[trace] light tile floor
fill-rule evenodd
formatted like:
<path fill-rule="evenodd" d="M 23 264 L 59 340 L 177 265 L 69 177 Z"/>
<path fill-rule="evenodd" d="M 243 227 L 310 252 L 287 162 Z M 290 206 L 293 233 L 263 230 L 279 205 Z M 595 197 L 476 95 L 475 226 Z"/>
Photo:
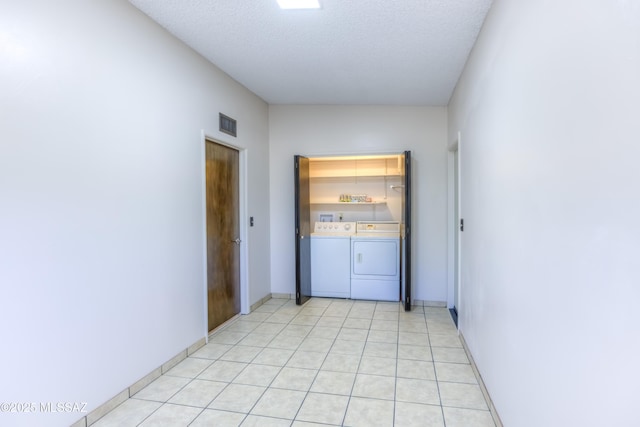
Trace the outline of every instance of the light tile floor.
<path fill-rule="evenodd" d="M 271 299 L 250 314 L 236 318 L 210 336 L 209 343 L 102 418 L 93 426 L 293 426 L 346 426 L 495 427 L 494 422 L 448 312 L 445 308 L 417 307 L 406 313 L 398 303 L 359 301 L 312 297 L 304 306 L 296 306 L 292 300 Z"/>

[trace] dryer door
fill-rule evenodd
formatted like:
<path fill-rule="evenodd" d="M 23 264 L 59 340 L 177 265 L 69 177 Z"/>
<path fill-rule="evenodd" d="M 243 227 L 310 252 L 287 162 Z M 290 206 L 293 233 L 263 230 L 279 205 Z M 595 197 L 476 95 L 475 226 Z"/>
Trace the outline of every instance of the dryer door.
<path fill-rule="evenodd" d="M 386 240 L 352 240 L 352 277 L 366 277 L 384 279 L 391 279 L 399 277 L 399 241 L 394 239 Z"/>

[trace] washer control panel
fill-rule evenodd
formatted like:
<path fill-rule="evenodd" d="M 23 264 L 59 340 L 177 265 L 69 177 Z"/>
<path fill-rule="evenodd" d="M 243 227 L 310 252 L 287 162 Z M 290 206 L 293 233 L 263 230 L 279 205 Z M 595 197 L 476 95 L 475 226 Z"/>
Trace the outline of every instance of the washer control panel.
<path fill-rule="evenodd" d="M 334 233 L 345 234 L 355 234 L 356 230 L 356 222 L 316 222 L 315 224 L 314 233 L 330 234 Z"/>

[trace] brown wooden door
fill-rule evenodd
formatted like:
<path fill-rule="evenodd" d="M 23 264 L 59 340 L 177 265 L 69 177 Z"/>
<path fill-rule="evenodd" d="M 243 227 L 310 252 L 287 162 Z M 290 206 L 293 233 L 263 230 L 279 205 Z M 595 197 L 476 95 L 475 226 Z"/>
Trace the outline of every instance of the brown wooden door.
<path fill-rule="evenodd" d="M 208 310 L 208 330 L 213 329 L 240 312 L 240 257 L 239 208 L 239 151 L 210 141 L 206 141 L 206 199 L 207 233 L 207 288 Z"/>

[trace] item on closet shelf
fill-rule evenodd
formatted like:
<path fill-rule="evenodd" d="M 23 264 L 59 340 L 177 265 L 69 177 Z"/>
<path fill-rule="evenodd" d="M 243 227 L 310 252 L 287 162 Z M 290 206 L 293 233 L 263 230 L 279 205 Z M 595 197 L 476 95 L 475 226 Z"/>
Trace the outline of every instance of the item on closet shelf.
<path fill-rule="evenodd" d="M 371 197 L 370 197 L 365 194 L 356 195 L 344 194 L 340 194 L 339 199 L 340 202 L 353 203 L 359 203 L 370 202 L 372 201 Z"/>
<path fill-rule="evenodd" d="M 373 199 L 365 194 L 341 194 L 338 198 L 338 200 L 342 203 L 370 203 L 374 200 Z"/>

